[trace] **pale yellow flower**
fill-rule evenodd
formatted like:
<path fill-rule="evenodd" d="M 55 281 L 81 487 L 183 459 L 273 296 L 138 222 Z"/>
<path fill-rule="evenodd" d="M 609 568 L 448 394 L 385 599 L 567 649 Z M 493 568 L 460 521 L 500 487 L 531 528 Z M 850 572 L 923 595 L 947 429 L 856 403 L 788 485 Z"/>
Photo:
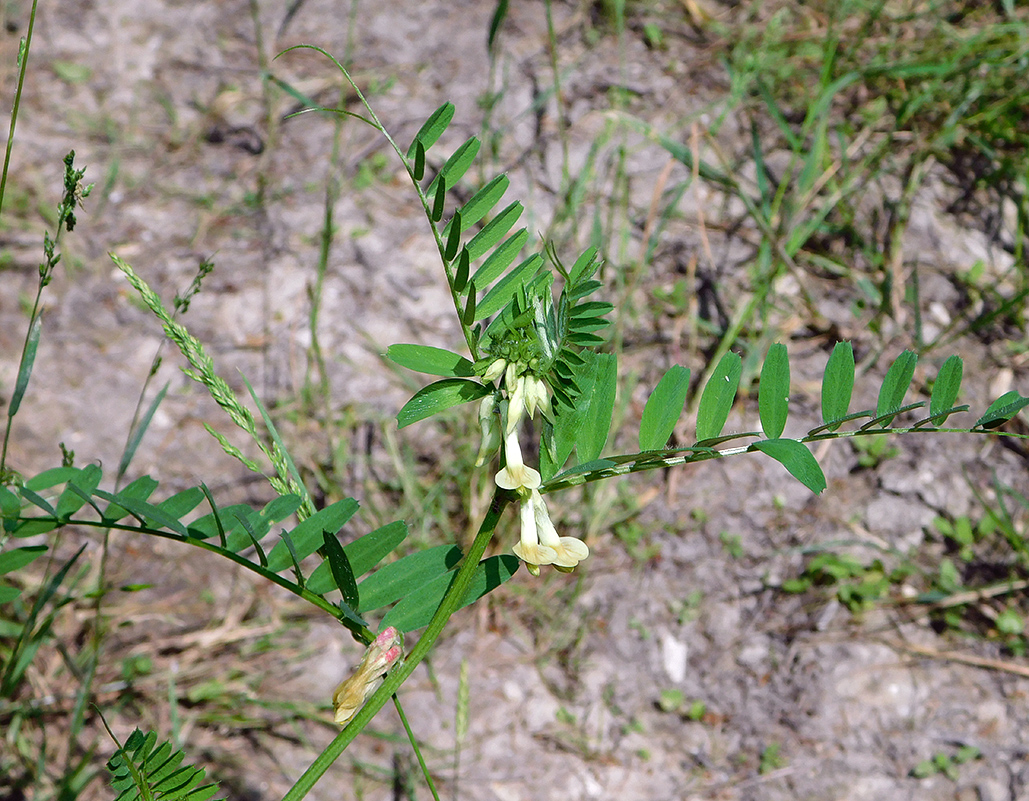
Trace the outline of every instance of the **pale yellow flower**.
<path fill-rule="evenodd" d="M 538 576 L 540 572 L 540 565 L 552 564 L 557 555 L 556 550 L 540 543 L 537 531 L 537 521 L 531 496 L 523 497 L 520 503 L 520 517 L 521 527 L 520 540 L 513 548 L 514 553 L 525 563 L 528 569 L 533 575 Z M 531 491 L 537 494 L 536 490 Z"/>
<path fill-rule="evenodd" d="M 495 478 L 496 483 L 500 488 L 516 491 L 524 489 L 529 490 L 538 489 L 542 482 L 539 472 L 523 463 L 517 431 L 510 431 L 504 439 L 504 455 L 505 465 L 497 474 Z"/>
<path fill-rule="evenodd" d="M 530 502 L 532 508 L 535 524 L 535 530 L 542 547 L 546 547 L 554 551 L 554 557 L 550 563 L 559 568 L 573 568 L 589 556 L 589 550 L 586 544 L 577 538 L 568 536 L 559 536 L 550 518 L 546 504 L 542 496 L 537 489 L 531 489 Z"/>

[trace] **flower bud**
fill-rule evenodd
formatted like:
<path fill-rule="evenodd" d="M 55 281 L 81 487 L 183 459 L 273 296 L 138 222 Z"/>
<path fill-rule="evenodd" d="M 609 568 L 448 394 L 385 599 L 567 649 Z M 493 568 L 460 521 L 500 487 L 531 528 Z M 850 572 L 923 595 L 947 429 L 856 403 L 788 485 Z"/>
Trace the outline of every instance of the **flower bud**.
<path fill-rule="evenodd" d="M 352 675 L 339 684 L 333 695 L 334 719 L 337 724 L 343 726 L 350 722 L 367 700 L 382 684 L 385 676 L 393 666 L 401 660 L 403 652 L 403 636 L 392 626 L 383 630 L 368 647 L 360 664 Z"/>

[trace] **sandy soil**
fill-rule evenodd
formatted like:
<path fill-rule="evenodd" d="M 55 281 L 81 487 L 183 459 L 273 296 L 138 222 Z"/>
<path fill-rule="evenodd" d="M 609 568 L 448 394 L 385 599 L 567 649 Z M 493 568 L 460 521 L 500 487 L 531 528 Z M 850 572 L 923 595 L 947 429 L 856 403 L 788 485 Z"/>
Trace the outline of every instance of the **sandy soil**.
<path fill-rule="evenodd" d="M 819 452 L 831 486 L 816 500 L 775 464 L 750 457 L 703 465 L 553 502 L 568 526 L 590 530 L 593 556 L 575 575 L 519 576 L 487 603 L 466 612 L 401 697 L 446 796 L 480 799 L 1022 799 L 1029 793 L 1029 681 L 1025 662 L 984 641 L 936 634 L 921 608 L 890 601 L 857 618 L 825 592 L 786 595 L 776 588 L 803 570 L 805 550 L 840 540 L 861 559 L 932 564 L 944 547 L 928 533 L 935 515 L 979 514 L 971 487 L 987 488 L 992 476 L 1029 492 L 1023 456 L 983 437 L 911 438 L 874 470 L 860 470 L 854 447 L 842 442 Z M 0 273 L 0 388 L 12 387 L 44 225 L 40 210 L 56 203 L 63 154 L 73 148 L 96 186 L 52 286 L 35 376 L 12 436 L 12 464 L 27 474 L 59 463 L 58 441 L 114 472 L 142 381 L 160 344 L 160 330 L 105 255 L 111 250 L 127 260 L 168 300 L 187 286 L 199 261 L 212 256 L 217 267 L 185 319 L 235 388 L 245 372 L 268 403 L 282 403 L 283 424 L 304 459 L 329 462 L 316 423 L 295 422 L 307 365 L 309 288 L 314 281 L 333 131 L 331 121 L 311 115 L 284 120 L 294 101 L 262 85 L 254 22 L 247 2 L 63 2 L 41 5 L 28 87 L 17 134 Z M 240 799 L 278 798 L 333 734 L 324 704 L 358 650 L 336 628 L 221 565 L 169 545 L 116 539 L 115 581 L 153 583 L 153 588 L 112 602 L 111 656 L 101 673 L 115 679 L 125 658 L 149 654 L 157 667 L 126 694 L 100 697 L 117 733 L 148 724 L 170 734 L 167 682 L 175 680 L 187 751 Z M 626 449 L 649 388 L 671 362 L 704 367 L 684 317 L 653 301 L 701 250 L 697 210 L 704 209 L 716 263 L 699 269 L 732 306 L 744 291 L 754 231 L 730 226 L 739 212 L 713 194 L 690 189 L 643 276 L 631 272 L 655 186 L 685 178 L 685 169 L 635 133 L 609 134 L 620 115 L 635 115 L 681 141 L 710 120 L 726 81 L 711 51 L 684 22 L 654 51 L 632 30 L 622 46 L 580 7 L 555 4 L 573 175 L 600 139 L 602 162 L 624 143 L 631 188 L 626 242 L 612 244 L 603 279 L 620 302 L 630 380 L 623 389 Z M 410 391 L 377 355 L 394 341 L 460 347 L 423 219 L 393 162 L 374 162 L 385 149 L 371 131 L 351 123 L 344 131 L 336 237 L 324 286 L 319 338 L 330 362 L 333 407 L 347 454 L 344 491 L 367 503 L 389 500 L 375 479 L 397 484 L 390 420 Z M 485 43 L 492 2 L 358 4 L 352 29 L 348 4 L 309 0 L 286 22 L 286 2 L 258 2 L 264 59 L 293 43 L 314 43 L 342 56 L 351 40 L 354 72 L 380 117 L 403 143 L 444 99 L 458 105 L 449 144 L 480 132 L 489 69 Z M 491 124 L 500 134 L 492 170 L 508 170 L 531 231 L 547 230 L 560 203 L 561 149 L 554 103 L 544 94 L 551 84 L 543 6 L 512 3 L 494 88 L 503 87 Z M 266 502 L 270 491 L 222 453 L 202 427 L 207 421 L 243 445 L 215 405 L 184 378 L 167 350 L 157 379 L 171 388 L 131 472 L 157 477 L 167 493 L 205 480 L 222 502 Z M 908 326 L 874 336 L 852 286 L 807 274 L 782 281 L 779 320 L 790 344 L 797 395 L 790 434 L 818 424 L 817 381 L 833 340 L 796 319 L 801 288 L 815 296 L 820 314 L 856 344 L 864 369 L 856 404 L 871 405 L 888 360 L 911 344 Z M 925 314 L 951 315 L 960 301 L 947 277 L 981 259 L 993 270 L 1011 259 L 980 232 L 945 215 L 946 185 L 932 180 L 915 205 L 906 251 L 920 256 Z M 313 792 L 320 799 L 403 797 L 393 778 L 412 769 L 395 713 L 388 710 Z M 1025 377 L 1001 342 L 966 339 L 953 345 L 966 359 L 966 399 L 975 410 Z M 325 104 L 334 104 L 340 82 L 329 63 L 309 51 L 275 60 L 273 73 Z M 434 430 L 426 424 L 399 437 L 427 485 L 441 474 Z M 965 745 L 977 746 L 982 757 L 960 767 L 958 778 L 910 776 L 914 764 Z M 28 3 L 7 4 L 3 84 L 8 104 L 18 37 L 24 33 Z M 462 659 L 471 675 L 468 729 L 456 767 L 454 716 Z M 744 137 L 745 121 L 728 119 L 716 136 L 730 151 Z M 591 194 L 583 210 L 579 246 L 607 200 Z M 741 403 L 729 426 L 753 426 L 754 399 Z M 287 701 L 324 722 L 303 722 L 279 705 Z M 616 114 L 610 87 L 627 86 L 628 102 Z M 706 707 L 696 721 L 686 712 L 694 700 Z M 924 360 L 938 367 L 950 349 Z"/>

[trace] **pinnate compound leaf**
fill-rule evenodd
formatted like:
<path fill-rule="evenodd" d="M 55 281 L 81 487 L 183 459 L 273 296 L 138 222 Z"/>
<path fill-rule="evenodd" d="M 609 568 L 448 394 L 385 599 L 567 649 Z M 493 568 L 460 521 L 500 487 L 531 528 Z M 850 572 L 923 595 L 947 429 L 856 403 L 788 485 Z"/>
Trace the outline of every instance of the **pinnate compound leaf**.
<path fill-rule="evenodd" d="M 436 142 L 452 121 L 455 111 L 455 106 L 448 101 L 442 105 L 429 117 L 416 134 L 406 154 L 408 159 L 415 158 L 418 143 L 422 144 L 423 150 L 427 150 Z"/>
<path fill-rule="evenodd" d="M 438 381 L 420 390 L 407 402 L 397 415 L 398 427 L 402 428 L 436 414 L 450 407 L 480 399 L 490 392 L 489 388 L 478 382 L 465 379 L 455 378 Z"/>
<path fill-rule="evenodd" d="M 782 435 L 788 415 L 790 383 L 790 370 L 787 349 L 782 343 L 776 343 L 770 348 L 761 371 L 759 387 L 759 415 L 765 436 L 770 440 L 778 439 Z"/>
<path fill-rule="evenodd" d="M 657 450 L 664 448 L 683 410 L 689 387 L 690 370 L 674 364 L 663 376 L 648 399 L 642 416 L 639 435 L 639 446 L 641 451 Z"/>
<path fill-rule="evenodd" d="M 750 448 L 762 452 L 779 462 L 796 478 L 813 492 L 817 494 L 822 492 L 826 487 L 826 481 L 823 473 L 816 459 L 807 447 L 799 441 L 790 439 L 770 439 L 757 442 L 751 444 Z"/>
<path fill-rule="evenodd" d="M 430 581 L 406 596 L 384 617 L 381 627 L 394 626 L 404 634 L 425 626 L 429 623 L 451 583 L 456 576 L 456 571 L 451 571 Z M 469 605 L 508 580 L 517 572 L 520 560 L 511 554 L 488 557 L 477 565 L 467 592 L 459 608 Z"/>
<path fill-rule="evenodd" d="M 323 532 L 327 531 L 335 534 L 358 510 L 358 502 L 352 498 L 346 498 L 322 509 L 302 522 L 289 533 L 298 560 L 302 560 L 324 545 Z M 292 563 L 288 547 L 284 541 L 279 541 L 272 549 L 268 556 L 268 569 L 276 573 L 291 567 Z"/>
<path fill-rule="evenodd" d="M 411 344 L 394 344 L 386 350 L 386 357 L 399 365 L 418 372 L 448 378 L 471 377 L 475 375 L 472 363 L 464 357 L 450 351 L 434 347 Z"/>
<path fill-rule="evenodd" d="M 976 421 L 975 427 L 990 429 L 998 427 L 1012 418 L 1023 408 L 1029 405 L 1029 398 L 1021 396 L 1017 391 L 1009 391 L 1001 396 L 991 404 L 984 415 Z"/>
<path fill-rule="evenodd" d="M 111 775 L 111 785 L 116 792 L 118 801 L 208 801 L 218 790 L 217 784 L 203 784 L 205 773 L 203 769 L 183 764 L 185 756 L 182 751 L 174 750 L 169 743 L 157 744 L 157 737 L 153 731 L 145 735 L 137 728 L 107 762 L 107 768 Z"/>
<path fill-rule="evenodd" d="M 930 403 L 930 413 L 932 425 L 939 426 L 948 418 L 945 413 L 953 407 L 959 392 L 963 374 L 963 363 L 960 357 L 952 355 L 944 363 L 940 370 L 934 383 Z"/>
<path fill-rule="evenodd" d="M 904 350 L 891 365 L 887 372 L 880 390 L 876 411 L 876 418 L 886 418 L 879 423 L 885 428 L 893 421 L 891 415 L 898 413 L 901 408 L 905 396 L 911 383 L 918 357 L 914 352 Z"/>
<path fill-rule="evenodd" d="M 855 373 L 855 363 L 852 345 L 848 342 L 838 342 L 826 364 L 823 380 L 821 402 L 823 422 L 832 430 L 839 428 L 840 423 L 847 417 L 853 390 Z"/>
<path fill-rule="evenodd" d="M 742 372 L 742 361 L 740 355 L 728 351 L 718 363 L 702 394 L 698 409 L 697 426 L 697 442 L 719 437 L 734 401 Z"/>
<path fill-rule="evenodd" d="M 413 553 L 384 566 L 360 583 L 360 612 L 364 613 L 385 607 L 441 575 L 448 572 L 457 566 L 462 555 L 460 549 L 453 545 L 442 545 Z"/>

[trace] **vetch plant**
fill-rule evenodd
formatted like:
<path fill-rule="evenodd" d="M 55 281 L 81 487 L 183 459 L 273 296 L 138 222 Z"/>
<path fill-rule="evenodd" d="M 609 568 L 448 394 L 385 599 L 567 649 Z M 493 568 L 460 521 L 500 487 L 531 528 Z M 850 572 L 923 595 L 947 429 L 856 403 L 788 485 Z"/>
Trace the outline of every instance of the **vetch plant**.
<path fill-rule="evenodd" d="M 115 254 L 112 258 L 189 364 L 185 370 L 259 446 L 264 460 L 250 459 L 212 428 L 223 450 L 266 479 L 277 495 L 259 511 L 246 505 L 220 506 L 205 483 L 160 499 L 157 480 L 145 475 L 117 490 L 101 489 L 105 475 L 98 465 L 54 467 L 30 478 L 6 472 L 1 492 L 0 576 L 40 558 L 48 546 L 16 546 L 17 541 L 72 525 L 156 536 L 217 554 L 306 601 L 334 619 L 368 650 L 358 668 L 332 694 L 334 720 L 343 728 L 284 797 L 287 801 L 301 799 L 391 697 L 418 751 L 396 692 L 430 651 L 455 612 L 500 587 L 524 565 L 535 576 L 546 566 L 571 572 L 591 555 L 587 543 L 561 533 L 551 519 L 545 496 L 567 488 L 629 474 L 751 453 L 769 456 L 815 494 L 826 489 L 826 479 L 809 445 L 823 440 L 897 433 L 991 433 L 1029 404 L 1017 391 L 1003 394 L 968 428 L 943 427 L 950 417 L 968 410 L 956 405 L 963 372 L 960 359 L 951 356 L 938 371 L 929 400 L 908 400 L 918 356 L 903 351 L 887 371 L 874 409 L 850 411 L 856 366 L 851 345 L 839 342 L 826 363 L 821 392 L 822 423 L 798 438 L 784 437 L 791 392 L 789 357 L 785 345 L 772 345 L 761 368 L 755 431 L 724 432 L 742 377 L 741 357 L 730 351 L 718 358 L 700 395 L 692 445 L 667 447 L 690 392 L 690 369 L 673 364 L 650 394 L 640 420 L 637 453 L 607 453 L 618 376 L 616 356 L 602 351 L 611 304 L 594 298 L 602 287 L 596 250 L 588 248 L 568 268 L 553 250 L 521 258 L 530 238 L 525 228 L 514 230 L 523 209 L 518 201 L 502 205 L 509 179 L 498 175 L 455 207 L 453 190 L 474 162 L 480 141 L 471 136 L 428 178 L 427 156 L 454 118 L 455 107 L 447 102 L 428 118 L 405 151 L 396 144 L 344 67 L 322 49 L 309 47 L 331 59 L 364 105 L 364 114 L 320 108 L 357 118 L 382 134 L 407 172 L 427 219 L 466 349 L 465 355 L 424 344 L 396 344 L 385 353 L 396 364 L 438 378 L 415 394 L 396 415 L 400 429 L 462 404 L 471 404 L 482 439 L 477 464 L 496 463 L 493 497 L 468 550 L 448 544 L 415 552 L 379 566 L 408 536 L 405 521 L 395 521 L 345 543 L 338 534 L 358 510 L 357 500 L 348 497 L 318 510 L 270 414 L 248 383 L 254 413 L 220 376 L 203 346 L 168 310 L 135 269 Z M 133 734 L 110 761 L 114 788 L 125 797 L 205 799 L 217 791 L 196 769 L 181 766 L 183 754 L 151 733 Z M 508 553 L 482 558 L 508 505 L 517 509 L 521 534 Z M 16 390 L 23 393 L 32 369 L 32 358 L 24 358 Z M 0 688 L 31 658 L 30 654 L 5 668 Z M 421 636 L 405 657 L 401 636 L 420 630 Z M 38 340 L 39 323 L 33 316 L 25 352 Z M 538 427 L 532 450 L 522 445 L 530 423 Z M 0 601 L 12 599 L 12 589 L 0 585 Z"/>

